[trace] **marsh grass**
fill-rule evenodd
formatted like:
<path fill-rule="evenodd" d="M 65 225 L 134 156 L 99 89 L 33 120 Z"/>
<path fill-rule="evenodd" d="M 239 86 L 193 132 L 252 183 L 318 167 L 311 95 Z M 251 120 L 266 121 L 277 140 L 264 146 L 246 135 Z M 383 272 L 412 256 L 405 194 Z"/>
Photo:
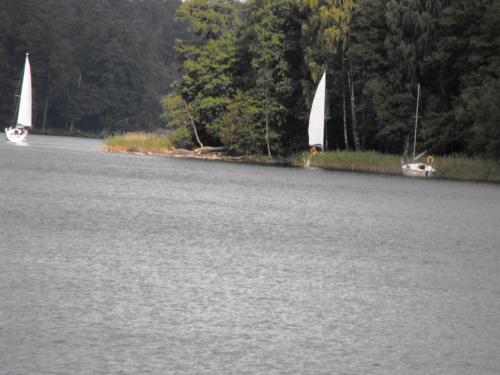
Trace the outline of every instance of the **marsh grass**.
<path fill-rule="evenodd" d="M 309 166 L 322 168 L 357 172 L 391 174 L 396 175 L 402 174 L 400 164 L 401 157 L 396 155 L 388 155 L 375 152 L 358 152 L 334 151 L 324 153 L 312 154 L 309 152 L 299 153 L 289 158 L 290 163 L 297 165 L 305 165 L 309 160 Z M 496 161 L 476 158 L 453 155 L 452 156 L 434 157 L 433 167 L 437 170 L 436 178 L 484 182 L 500 182 L 500 163 Z"/>
<path fill-rule="evenodd" d="M 357 172 L 401 175 L 400 156 L 383 154 L 375 152 L 358 152 L 334 151 L 324 153 L 312 154 L 308 152 L 298 153 L 287 158 L 274 159 L 271 163 L 281 163 L 302 166 L 307 164 L 312 167 Z M 500 162 L 491 160 L 455 155 L 434 158 L 433 166 L 437 171 L 436 178 L 470 181 L 500 183 Z M 138 133 L 127 133 L 125 134 L 108 138 L 103 145 L 104 151 L 128 153 L 165 154 L 175 150 L 169 135 Z M 247 156 L 246 161 L 260 163 L 269 163 L 267 156 Z"/>
<path fill-rule="evenodd" d="M 400 157 L 393 155 L 386 155 L 374 152 L 360 152 L 335 151 L 329 152 L 313 154 L 306 152 L 296 155 L 291 158 L 294 163 L 303 164 L 309 162 L 309 166 L 322 168 L 357 172 L 391 174 L 397 174 L 401 173 L 400 166 Z"/>
<path fill-rule="evenodd" d="M 140 133 L 128 133 L 111 137 L 106 140 L 103 146 L 103 151 L 127 153 L 142 153 L 159 154 L 171 152 L 174 148 L 168 135 L 153 134 L 138 132 Z"/>
<path fill-rule="evenodd" d="M 475 157 L 468 157 L 453 155 L 447 156 L 435 158 L 434 168 L 438 171 L 438 176 L 442 178 L 473 181 L 496 182 L 496 183 L 500 182 L 500 162 L 486 159 L 482 159 Z"/>

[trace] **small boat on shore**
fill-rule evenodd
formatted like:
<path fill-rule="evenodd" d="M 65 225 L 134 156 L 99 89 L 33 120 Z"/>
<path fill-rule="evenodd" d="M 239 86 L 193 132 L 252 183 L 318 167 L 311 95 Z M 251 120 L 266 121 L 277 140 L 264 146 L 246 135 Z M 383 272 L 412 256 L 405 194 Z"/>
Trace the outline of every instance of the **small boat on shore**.
<path fill-rule="evenodd" d="M 402 166 L 402 171 L 404 175 L 411 177 L 432 177 L 435 172 L 436 174 L 436 171 L 431 165 L 422 163 L 410 163 L 412 164 L 407 164 Z"/>
<path fill-rule="evenodd" d="M 420 84 L 418 84 L 417 102 L 416 111 L 415 124 L 414 145 L 412 163 L 407 163 L 407 150 L 405 150 L 404 161 L 401 162 L 401 166 L 403 174 L 410 177 L 432 177 L 435 172 L 437 171 L 433 168 L 432 164 L 434 160 L 432 156 L 430 156 L 426 159 L 429 164 L 419 163 L 414 162 L 424 155 L 427 151 L 423 152 L 415 158 L 416 142 L 417 131 L 418 121 L 418 109 L 420 90 Z"/>

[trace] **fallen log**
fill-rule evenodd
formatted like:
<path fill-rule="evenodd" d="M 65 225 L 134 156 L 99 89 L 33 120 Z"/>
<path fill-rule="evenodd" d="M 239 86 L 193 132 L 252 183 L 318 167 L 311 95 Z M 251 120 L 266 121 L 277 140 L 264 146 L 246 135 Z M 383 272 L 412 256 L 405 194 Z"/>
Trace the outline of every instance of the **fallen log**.
<path fill-rule="evenodd" d="M 193 151 L 185 149 L 176 149 L 172 151 L 167 153 L 169 155 L 182 155 L 180 154 L 186 155 L 193 154 Z"/>
<path fill-rule="evenodd" d="M 195 153 L 210 152 L 224 151 L 226 149 L 224 146 L 218 147 L 205 146 L 194 150 Z"/>

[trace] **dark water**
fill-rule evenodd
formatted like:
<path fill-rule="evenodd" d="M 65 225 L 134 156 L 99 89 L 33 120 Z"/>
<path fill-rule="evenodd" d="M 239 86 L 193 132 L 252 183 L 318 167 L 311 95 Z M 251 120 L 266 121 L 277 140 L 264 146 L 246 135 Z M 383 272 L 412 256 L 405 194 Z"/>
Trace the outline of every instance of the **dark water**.
<path fill-rule="evenodd" d="M 499 374 L 500 366 L 500 186 L 333 172 L 312 169 L 282 168 L 155 157 L 102 153 L 99 141 L 29 135 L 29 145 L 0 144 L 0 374 L 456 374 Z"/>

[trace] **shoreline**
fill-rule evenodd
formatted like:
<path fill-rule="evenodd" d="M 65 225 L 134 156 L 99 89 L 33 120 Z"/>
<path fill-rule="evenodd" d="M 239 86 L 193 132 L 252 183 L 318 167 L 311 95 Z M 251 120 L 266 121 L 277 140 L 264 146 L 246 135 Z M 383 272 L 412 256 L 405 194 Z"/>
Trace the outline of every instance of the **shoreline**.
<path fill-rule="evenodd" d="M 299 161 L 296 159 L 300 156 L 305 157 L 308 153 L 307 151 L 291 157 L 283 157 L 278 160 L 276 159 L 270 160 L 266 157 L 260 156 L 244 156 L 236 157 L 224 155 L 220 152 L 212 154 L 204 153 L 197 153 L 193 151 L 185 150 L 181 149 L 168 152 L 163 152 L 132 150 L 117 150 L 103 144 L 103 152 L 125 153 L 139 155 L 162 156 L 169 157 L 210 161 L 236 162 L 248 164 L 254 164 L 272 166 L 303 168 L 316 168 L 326 170 L 345 172 L 373 174 L 391 176 L 401 176 L 405 177 L 401 171 L 399 163 L 397 169 L 385 170 L 376 165 L 364 165 L 361 163 L 353 163 L 352 161 L 341 163 L 322 163 Z M 472 176 L 451 177 L 439 175 L 439 169 L 438 174 L 430 179 L 487 183 L 500 184 L 500 174 L 486 178 L 479 178 Z M 391 155 L 390 158 L 400 158 L 397 156 Z M 345 152 L 334 151 L 332 154 Z M 364 153 L 357 153 L 360 155 Z"/>

